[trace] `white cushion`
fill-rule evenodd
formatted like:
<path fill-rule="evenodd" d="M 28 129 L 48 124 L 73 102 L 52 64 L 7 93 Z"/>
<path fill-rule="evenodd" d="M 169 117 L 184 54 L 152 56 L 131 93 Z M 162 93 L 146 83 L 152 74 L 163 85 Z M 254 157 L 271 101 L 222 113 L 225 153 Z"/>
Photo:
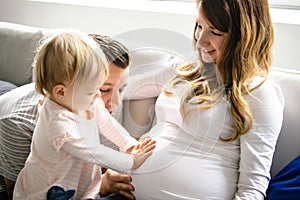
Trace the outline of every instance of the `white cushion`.
<path fill-rule="evenodd" d="M 152 47 L 138 48 L 130 52 L 131 54 L 132 60 L 129 73 L 128 84 L 124 92 L 123 117 L 123 125 L 131 135 L 138 139 L 140 137 L 145 133 L 148 132 L 155 122 L 155 111 L 154 107 L 157 97 L 161 92 L 164 85 L 169 80 L 175 75 L 175 70 L 176 66 L 186 61 L 184 57 L 177 54 L 175 52 L 160 48 Z"/>
<path fill-rule="evenodd" d="M 300 154 L 300 111 L 299 107 L 300 91 L 300 72 L 277 68 L 273 68 L 270 73 L 270 77 L 278 83 L 281 89 L 285 99 L 284 118 L 282 129 L 278 139 L 271 170 L 271 175 L 274 176 L 285 166 L 292 160 Z"/>

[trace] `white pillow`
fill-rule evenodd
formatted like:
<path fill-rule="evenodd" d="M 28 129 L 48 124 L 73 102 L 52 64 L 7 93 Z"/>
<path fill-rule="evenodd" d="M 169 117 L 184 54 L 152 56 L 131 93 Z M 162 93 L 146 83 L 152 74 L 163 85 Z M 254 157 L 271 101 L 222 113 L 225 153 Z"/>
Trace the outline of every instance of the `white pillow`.
<path fill-rule="evenodd" d="M 175 67 L 187 61 L 188 60 L 173 52 L 165 49 L 153 47 L 145 47 L 143 48 L 138 48 L 130 52 L 131 54 L 132 60 L 129 73 L 128 84 L 125 88 L 124 92 L 123 111 L 123 125 L 131 135 L 137 139 L 150 130 L 155 123 L 155 104 L 157 96 L 161 93 L 163 86 L 176 74 Z"/>
<path fill-rule="evenodd" d="M 163 49 L 152 47 L 147 48 L 136 49 L 130 52 L 132 59 L 132 63 L 131 61 L 129 76 L 128 80 L 128 84 L 125 88 L 124 95 L 124 100 L 129 100 L 151 98 L 156 97 L 160 94 L 163 87 L 176 73 L 175 68 L 179 65 L 187 61 L 186 59 L 179 55 L 173 52 Z"/>

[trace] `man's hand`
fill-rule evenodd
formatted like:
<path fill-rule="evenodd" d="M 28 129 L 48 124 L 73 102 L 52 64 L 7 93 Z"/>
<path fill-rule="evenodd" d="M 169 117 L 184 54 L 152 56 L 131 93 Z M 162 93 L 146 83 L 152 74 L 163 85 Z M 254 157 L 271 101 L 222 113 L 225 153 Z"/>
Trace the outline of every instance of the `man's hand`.
<path fill-rule="evenodd" d="M 129 199 L 135 200 L 135 198 L 132 192 L 134 189 L 133 185 L 131 184 L 132 178 L 127 174 L 121 174 L 110 169 L 107 169 L 105 173 L 102 176 L 102 181 L 101 185 L 100 194 L 101 197 L 106 196 L 110 194 L 120 194 L 124 196 Z"/>

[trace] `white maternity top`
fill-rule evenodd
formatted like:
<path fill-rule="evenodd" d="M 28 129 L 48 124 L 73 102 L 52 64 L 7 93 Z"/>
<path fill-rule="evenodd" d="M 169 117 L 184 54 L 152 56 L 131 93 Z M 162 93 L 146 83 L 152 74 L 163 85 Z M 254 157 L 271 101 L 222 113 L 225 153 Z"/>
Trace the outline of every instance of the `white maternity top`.
<path fill-rule="evenodd" d="M 156 104 L 157 124 L 149 133 L 158 142 L 154 153 L 145 162 L 140 168 L 131 172 L 135 189 L 134 194 L 138 200 L 172 199 L 185 200 L 200 199 L 207 200 L 214 199 L 218 200 L 247 199 L 263 200 L 270 176 L 269 172 L 276 143 L 282 125 L 284 100 L 280 90 L 274 82 L 266 81 L 262 86 L 252 92 L 246 99 L 251 109 L 254 121 L 252 128 L 247 134 L 243 135 L 233 142 L 223 142 L 219 140 L 219 135 L 223 138 L 230 138 L 235 126 L 230 109 L 230 103 L 224 98 L 211 109 L 193 112 L 184 123 L 179 111 L 181 97 L 185 89 L 174 87 L 174 96 L 166 96 L 163 92 L 159 97 Z"/>

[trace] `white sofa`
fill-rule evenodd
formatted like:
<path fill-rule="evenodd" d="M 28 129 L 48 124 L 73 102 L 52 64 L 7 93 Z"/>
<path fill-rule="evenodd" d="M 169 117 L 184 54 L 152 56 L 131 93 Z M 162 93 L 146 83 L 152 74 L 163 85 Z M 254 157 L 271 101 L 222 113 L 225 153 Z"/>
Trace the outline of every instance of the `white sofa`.
<path fill-rule="evenodd" d="M 31 66 L 33 59 L 34 47 L 40 37 L 50 30 L 39 28 L 4 22 L 0 22 L 0 80 L 9 82 L 19 86 L 30 82 Z M 287 163 L 300 154 L 300 114 L 298 104 L 300 97 L 300 72 L 277 68 L 271 68 L 270 78 L 276 80 L 280 86 L 284 95 L 286 104 L 284 114 L 284 121 L 281 133 L 277 144 L 271 171 L 272 176 L 278 173 Z M 128 100 L 124 100 L 123 113 L 123 124 L 128 131 L 138 138 L 140 135 L 149 130 L 155 121 L 154 105 L 158 93 L 154 93 L 146 97 L 141 96 L 137 99 L 130 99 L 130 94 L 126 96 Z M 132 60 L 131 71 L 129 81 L 132 81 L 132 77 L 139 73 L 143 76 L 147 76 L 147 71 L 158 70 L 158 75 L 160 68 L 175 57 L 174 53 L 163 50 L 159 48 L 146 48 L 136 51 L 132 48 Z M 160 82 L 154 78 L 153 80 L 159 86 Z"/>

